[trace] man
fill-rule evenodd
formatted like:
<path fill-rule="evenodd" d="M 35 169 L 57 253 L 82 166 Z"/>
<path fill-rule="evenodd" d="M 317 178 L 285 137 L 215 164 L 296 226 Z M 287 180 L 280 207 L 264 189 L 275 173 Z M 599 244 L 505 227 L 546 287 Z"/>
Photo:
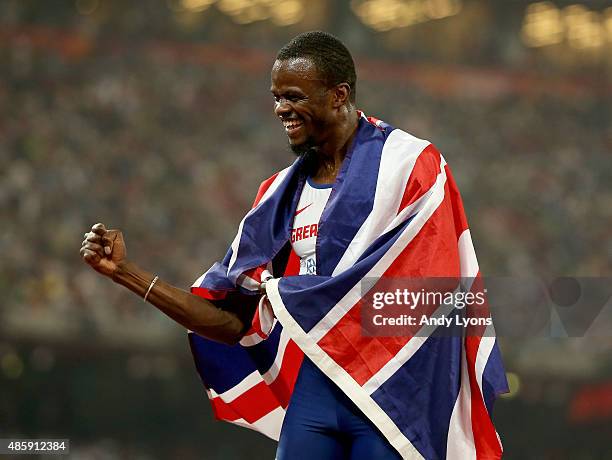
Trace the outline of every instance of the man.
<path fill-rule="evenodd" d="M 500 458 L 502 448 L 489 416 L 494 396 L 505 389 L 505 377 L 494 338 L 484 330 L 470 336 L 416 338 L 415 331 L 402 337 L 370 337 L 360 328 L 363 280 L 403 277 L 479 277 L 478 269 L 458 193 L 444 160 L 431 144 L 364 115 L 355 108 L 356 76 L 351 54 L 338 39 L 324 32 L 305 32 L 282 47 L 272 68 L 271 87 L 276 113 L 284 127 L 291 149 L 299 156 L 294 164 L 262 183 L 253 209 L 245 216 L 227 256 L 196 281 L 190 293 L 167 284 L 126 259 L 122 234 L 97 223 L 86 236 L 80 252 L 90 266 L 141 296 L 191 331 L 190 344 L 217 418 L 254 428 L 279 441 L 277 459 Z"/>

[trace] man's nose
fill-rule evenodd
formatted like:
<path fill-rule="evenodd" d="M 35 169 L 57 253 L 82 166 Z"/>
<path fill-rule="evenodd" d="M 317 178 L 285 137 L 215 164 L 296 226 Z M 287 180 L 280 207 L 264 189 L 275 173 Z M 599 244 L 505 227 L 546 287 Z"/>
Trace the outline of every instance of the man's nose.
<path fill-rule="evenodd" d="M 283 117 L 284 115 L 288 115 L 292 110 L 286 99 L 279 99 L 279 100 L 275 102 L 274 110 L 275 114 L 279 117 Z"/>

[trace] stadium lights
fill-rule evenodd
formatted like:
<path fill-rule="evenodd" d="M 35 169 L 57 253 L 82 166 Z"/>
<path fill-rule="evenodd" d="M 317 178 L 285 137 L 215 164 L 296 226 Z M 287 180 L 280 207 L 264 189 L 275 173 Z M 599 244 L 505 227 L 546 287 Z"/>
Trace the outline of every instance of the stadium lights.
<path fill-rule="evenodd" d="M 225 13 L 231 16 L 236 16 L 242 14 L 246 11 L 253 8 L 257 7 L 260 2 L 256 1 L 248 0 L 220 0 L 217 4 L 218 8 Z"/>
<path fill-rule="evenodd" d="M 598 14 L 589 10 L 582 5 L 571 5 L 564 9 L 564 16 L 567 38 L 571 47 L 578 48 L 593 48 L 600 47 L 604 42 L 604 31 Z"/>
<path fill-rule="evenodd" d="M 298 0 L 287 0 L 278 4 L 277 7 L 272 10 L 272 19 L 274 23 L 280 26 L 286 26 L 297 23 L 303 19 L 305 12 L 305 10 L 303 2 Z"/>
<path fill-rule="evenodd" d="M 530 4 L 527 8 L 523 23 L 522 32 L 522 37 L 525 44 L 531 47 L 537 47 L 551 45 L 563 42 L 563 35 L 564 31 L 561 12 L 555 5 L 546 1 Z"/>
<path fill-rule="evenodd" d="M 529 47 L 543 47 L 558 44 L 565 41 L 574 49 L 597 49 L 602 47 L 607 40 L 612 43 L 612 8 L 608 8 L 602 13 L 593 12 L 583 5 L 576 4 L 560 9 L 551 2 L 545 1 L 531 4 L 526 8 L 521 34 L 524 44 Z"/>
<path fill-rule="evenodd" d="M 204 11 L 214 4 L 222 12 L 227 15 L 237 24 L 247 24 L 268 19 L 272 20 L 276 25 L 283 26 L 288 26 L 297 23 L 302 20 L 305 14 L 305 0 L 167 0 L 168 7 L 172 10 L 178 13 L 182 12 L 197 13 Z"/>
<path fill-rule="evenodd" d="M 276 24 L 280 26 L 286 26 L 297 23 L 303 19 L 305 11 L 304 0 L 285 0 L 281 1 L 271 0 L 219 0 L 218 5 L 219 9 L 230 16 L 234 21 L 240 24 L 245 24 L 266 19 L 270 19 Z"/>
<path fill-rule="evenodd" d="M 607 34 L 608 40 L 611 44 L 612 42 L 612 7 L 610 7 L 605 10 L 604 11 L 603 15 L 604 19 L 605 27 L 607 30 Z"/>
<path fill-rule="evenodd" d="M 377 31 L 386 31 L 397 28 L 406 27 L 417 23 L 444 18 L 458 14 L 461 10 L 462 4 L 461 0 L 353 0 L 351 3 L 351 8 L 363 24 Z"/>

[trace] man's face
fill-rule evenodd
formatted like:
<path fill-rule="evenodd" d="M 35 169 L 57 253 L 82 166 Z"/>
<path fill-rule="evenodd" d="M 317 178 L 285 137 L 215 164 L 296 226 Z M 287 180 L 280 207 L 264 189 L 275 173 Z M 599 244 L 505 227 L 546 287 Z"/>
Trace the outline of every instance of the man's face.
<path fill-rule="evenodd" d="M 315 66 L 309 58 L 296 58 L 287 60 L 275 61 L 271 74 L 271 91 L 275 100 L 275 113 L 281 120 L 288 138 L 290 147 L 296 154 L 300 155 L 321 145 L 328 134 L 327 129 L 334 113 L 332 109 L 331 98 L 332 93 L 321 78 Z"/>

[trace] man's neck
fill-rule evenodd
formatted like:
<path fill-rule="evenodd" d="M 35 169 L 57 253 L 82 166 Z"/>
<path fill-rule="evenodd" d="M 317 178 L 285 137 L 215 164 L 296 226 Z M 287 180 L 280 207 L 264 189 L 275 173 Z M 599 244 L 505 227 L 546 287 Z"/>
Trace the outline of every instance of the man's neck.
<path fill-rule="evenodd" d="M 324 184 L 328 184 L 334 182 L 348 150 L 351 145 L 357 130 L 359 116 L 356 110 L 352 109 L 347 112 L 345 117 L 341 119 L 335 131 L 335 135 L 331 136 L 329 141 L 322 145 L 317 152 L 316 164 L 312 178 L 315 183 Z"/>

